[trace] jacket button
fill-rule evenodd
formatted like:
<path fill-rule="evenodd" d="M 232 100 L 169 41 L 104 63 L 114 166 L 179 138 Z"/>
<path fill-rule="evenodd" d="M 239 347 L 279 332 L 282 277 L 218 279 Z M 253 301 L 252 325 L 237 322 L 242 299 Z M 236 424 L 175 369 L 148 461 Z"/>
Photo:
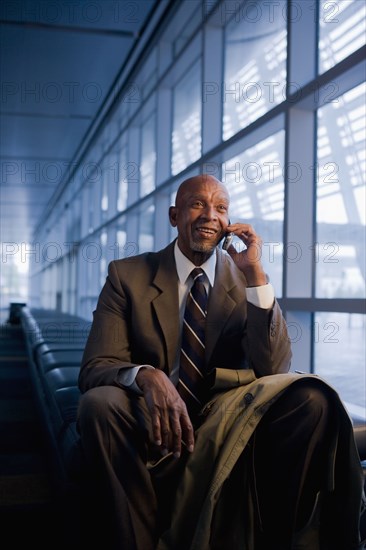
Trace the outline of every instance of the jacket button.
<path fill-rule="evenodd" d="M 244 402 L 248 405 L 254 400 L 254 396 L 250 393 L 248 393 L 244 395 Z"/>

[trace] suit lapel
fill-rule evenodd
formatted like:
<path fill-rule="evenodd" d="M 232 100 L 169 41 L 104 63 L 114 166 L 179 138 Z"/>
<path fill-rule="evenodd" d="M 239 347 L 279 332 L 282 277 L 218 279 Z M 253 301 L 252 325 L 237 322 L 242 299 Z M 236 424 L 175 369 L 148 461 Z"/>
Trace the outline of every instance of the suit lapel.
<path fill-rule="evenodd" d="M 152 299 L 152 305 L 155 311 L 157 319 L 164 337 L 169 371 L 171 371 L 175 360 L 179 338 L 179 315 L 178 292 L 178 278 L 174 258 L 174 242 L 160 252 L 160 257 L 153 283 L 158 292 Z"/>
<path fill-rule="evenodd" d="M 214 286 L 211 290 L 209 297 L 206 330 L 206 363 L 209 364 L 213 352 L 224 326 L 237 304 L 236 295 L 236 291 L 238 284 L 244 284 L 233 270 L 230 264 L 232 260 L 218 250 L 217 255 L 217 261 Z"/>

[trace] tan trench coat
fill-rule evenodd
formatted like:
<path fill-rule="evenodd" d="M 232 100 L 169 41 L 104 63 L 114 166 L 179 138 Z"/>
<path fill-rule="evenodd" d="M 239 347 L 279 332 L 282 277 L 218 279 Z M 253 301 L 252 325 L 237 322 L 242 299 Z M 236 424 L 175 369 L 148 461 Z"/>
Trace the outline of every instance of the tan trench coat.
<path fill-rule="evenodd" d="M 246 459 L 246 467 L 235 473 L 235 466 L 240 463 L 252 434 L 266 411 L 288 386 L 305 378 L 314 379 L 327 388 L 338 410 L 338 418 L 334 418 L 333 444 L 329 459 L 329 475 L 326 481 L 327 492 L 323 504 L 326 508 L 324 518 L 325 541 L 322 547 L 331 550 L 353 550 L 359 548 L 359 526 L 357 520 L 361 508 L 363 475 L 353 435 L 352 423 L 337 394 L 325 381 L 314 375 L 300 375 L 296 373 L 271 375 L 256 379 L 252 370 L 237 371 L 217 368 L 215 388 L 218 392 L 213 400 L 208 403 L 204 410 L 208 417 L 196 433 L 195 453 L 189 456 L 176 496 L 171 526 L 161 537 L 157 550 L 208 550 L 228 548 L 232 550 L 253 550 L 255 505 L 251 489 L 249 454 Z M 228 509 L 231 514 L 229 526 L 227 523 Z M 267 456 L 270 468 L 271 457 Z M 231 517 L 234 509 L 236 518 Z"/>

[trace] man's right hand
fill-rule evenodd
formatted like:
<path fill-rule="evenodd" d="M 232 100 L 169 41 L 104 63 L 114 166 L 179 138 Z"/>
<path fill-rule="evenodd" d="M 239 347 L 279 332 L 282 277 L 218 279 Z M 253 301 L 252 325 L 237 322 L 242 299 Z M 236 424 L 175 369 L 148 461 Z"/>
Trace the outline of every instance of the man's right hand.
<path fill-rule="evenodd" d="M 172 451 L 177 459 L 181 454 L 182 441 L 185 443 L 189 452 L 193 452 L 194 446 L 194 430 L 187 411 L 186 405 L 173 384 L 163 371 L 158 369 L 153 369 L 141 368 L 136 377 L 136 382 L 143 392 L 145 400 L 151 416 L 152 422 L 153 437 L 156 445 L 160 447 L 162 453 L 165 454 Z"/>

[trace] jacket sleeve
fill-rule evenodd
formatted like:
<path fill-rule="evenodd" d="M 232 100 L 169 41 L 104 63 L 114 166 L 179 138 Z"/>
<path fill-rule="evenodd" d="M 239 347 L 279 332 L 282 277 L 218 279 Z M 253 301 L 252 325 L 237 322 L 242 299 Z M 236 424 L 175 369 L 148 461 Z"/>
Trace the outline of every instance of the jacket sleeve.
<path fill-rule="evenodd" d="M 79 377 L 79 387 L 82 393 L 95 386 L 106 385 L 118 385 L 118 374 L 121 368 L 135 366 L 131 361 L 129 338 L 130 327 L 128 322 L 130 306 L 117 273 L 115 262 L 110 262 L 108 269 L 108 276 L 99 297 L 96 309 L 93 313 L 93 321 L 84 352 Z"/>
<path fill-rule="evenodd" d="M 274 374 L 287 373 L 290 369 L 292 353 L 290 339 L 287 330 L 287 326 L 277 301 L 275 300 L 273 307 L 270 309 L 264 309 L 257 307 L 250 303 L 247 303 L 247 318 L 246 329 L 243 339 L 243 346 L 249 367 L 253 369 L 257 377 Z"/>

